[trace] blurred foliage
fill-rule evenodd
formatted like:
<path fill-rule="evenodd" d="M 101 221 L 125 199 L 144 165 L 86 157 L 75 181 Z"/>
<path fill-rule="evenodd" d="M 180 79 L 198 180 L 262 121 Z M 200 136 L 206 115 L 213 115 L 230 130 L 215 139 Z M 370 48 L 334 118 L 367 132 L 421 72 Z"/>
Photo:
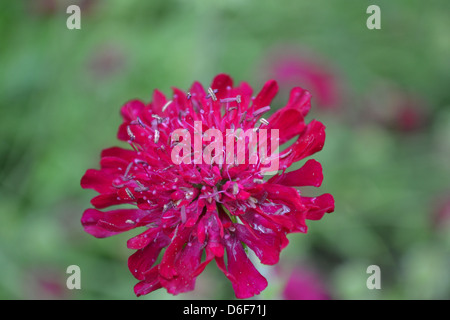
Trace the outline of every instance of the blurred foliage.
<path fill-rule="evenodd" d="M 312 114 L 328 127 L 324 150 L 313 157 L 322 163 L 325 180 L 319 192 L 334 194 L 337 209 L 319 221 L 309 221 L 309 233 L 289 235 L 290 244 L 281 255 L 280 267 L 259 266 L 269 281 L 269 287 L 257 298 L 278 299 L 286 278 L 284 272 L 297 265 L 307 265 L 320 274 L 334 299 L 450 299 L 450 224 L 443 220 L 433 223 L 439 203 L 450 199 L 450 2 L 446 0 L 351 1 L 345 0 L 323 1 L 190 0 L 141 1 L 97 0 L 23 0 L 0 2 L 0 184 L 0 299 L 136 299 L 132 289 L 136 281 L 127 268 L 127 257 L 133 252 L 125 247 L 130 233 L 99 240 L 85 233 L 80 224 L 81 213 L 89 206 L 93 191 L 81 189 L 79 182 L 86 169 L 98 166 L 100 150 L 118 144 L 116 133 L 120 122 L 119 109 L 126 101 L 136 98 L 149 102 L 155 87 L 170 95 L 171 86 L 187 89 L 195 79 L 207 84 L 221 71 L 230 74 L 236 82 L 247 81 L 257 91 L 267 79 L 268 55 L 273 48 L 298 47 L 321 57 L 338 70 L 340 83 L 347 93 L 339 108 L 324 110 L 316 107 L 314 97 Z M 428 122 L 416 130 L 405 132 L 372 116 L 373 112 L 390 115 L 390 91 L 399 91 L 419 97 Z M 212 263 L 198 279 L 196 291 L 174 297 L 161 290 L 139 299 L 234 299 L 230 284 Z M 82 289 L 69 291 L 65 286 L 66 267 L 73 264 L 81 267 Z M 382 30 L 367 30 L 367 5 L 377 3 L 381 7 Z M 382 290 L 368 290 L 366 268 L 373 263 L 381 268 Z M 81 5 L 81 30 L 68 30 L 66 7 L 71 4 Z M 275 108 L 283 106 L 288 96 L 284 93 L 277 97 Z"/>

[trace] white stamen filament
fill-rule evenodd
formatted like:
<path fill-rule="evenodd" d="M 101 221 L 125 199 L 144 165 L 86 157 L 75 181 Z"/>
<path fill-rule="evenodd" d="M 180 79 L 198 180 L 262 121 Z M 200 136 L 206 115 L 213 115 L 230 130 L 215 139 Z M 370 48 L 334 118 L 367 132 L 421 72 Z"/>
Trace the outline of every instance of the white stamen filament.
<path fill-rule="evenodd" d="M 269 122 L 264 118 L 260 118 L 259 120 L 262 124 L 267 125 L 269 125 Z"/>
<path fill-rule="evenodd" d="M 217 98 L 212 88 L 210 88 L 212 87 L 208 88 L 208 92 L 214 102 L 215 100 L 216 102 Z"/>
<path fill-rule="evenodd" d="M 135 198 L 131 191 L 127 188 L 125 188 L 126 194 L 127 192 L 128 197 L 134 200 L 135 200 Z"/>
<path fill-rule="evenodd" d="M 261 108 L 257 110 L 254 113 L 253 111 L 253 116 L 255 117 L 266 112 L 270 110 L 270 106 L 266 106 L 266 107 Z"/>
<path fill-rule="evenodd" d="M 165 111 L 167 108 L 172 102 L 172 100 L 170 100 L 167 102 L 166 103 L 162 108 L 162 112 L 166 112 Z"/>
<path fill-rule="evenodd" d="M 288 156 L 292 153 L 292 149 L 290 149 L 287 153 L 280 155 L 280 157 L 278 158 L 282 159 L 286 158 Z"/>
<path fill-rule="evenodd" d="M 130 139 L 132 142 L 135 138 L 135 137 L 131 130 L 130 126 L 127 126 L 127 132 Z"/>

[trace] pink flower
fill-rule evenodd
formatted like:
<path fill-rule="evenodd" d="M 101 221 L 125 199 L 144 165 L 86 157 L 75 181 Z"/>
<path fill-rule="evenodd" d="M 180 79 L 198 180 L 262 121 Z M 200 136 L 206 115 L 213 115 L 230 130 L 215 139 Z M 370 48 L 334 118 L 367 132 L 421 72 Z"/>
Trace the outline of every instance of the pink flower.
<path fill-rule="evenodd" d="M 431 223 L 432 227 L 436 230 L 446 230 L 450 225 L 450 197 L 448 193 L 443 195 L 438 198 L 433 200 L 435 204 L 435 208 L 432 212 L 431 217 Z"/>
<path fill-rule="evenodd" d="M 267 69 L 267 74 L 284 85 L 300 84 L 309 88 L 312 94 L 316 98 L 317 107 L 324 110 L 335 109 L 339 107 L 343 99 L 343 90 L 342 81 L 337 72 L 315 53 L 307 53 L 303 50 L 289 47 L 281 47 L 273 51 L 269 56 L 269 61 L 264 69 Z"/>
<path fill-rule="evenodd" d="M 81 180 L 81 187 L 96 190 L 99 194 L 90 201 L 94 207 L 85 211 L 81 220 L 85 231 L 99 238 L 107 237 L 139 227 L 145 227 L 144 232 L 128 240 L 127 247 L 137 251 L 127 260 L 130 271 L 139 280 L 134 289 L 137 296 L 144 295 L 162 287 L 173 295 L 193 290 L 197 276 L 203 271 L 207 264 L 213 260 L 231 282 L 237 298 L 248 298 L 260 293 L 267 285 L 267 281 L 258 271 L 247 256 L 246 248 L 251 249 L 263 264 L 273 265 L 278 262 L 280 251 L 288 245 L 287 233 L 307 232 L 306 219 L 317 220 L 334 209 L 334 198 L 329 194 L 313 197 L 304 197 L 296 187 L 307 186 L 320 187 L 323 178 L 321 165 L 315 160 L 309 160 L 298 170 L 285 172 L 291 165 L 321 150 L 325 139 L 325 125 L 315 120 L 307 124 L 303 121 L 310 108 L 310 93 L 298 87 L 293 88 L 286 106 L 276 112 L 267 120 L 261 117 L 278 91 L 278 84 L 271 79 L 254 98 L 252 89 L 245 81 L 236 87 L 228 75 L 218 74 L 207 91 L 196 81 L 187 93 L 175 88 L 170 101 L 158 89 L 153 92 L 153 101 L 148 104 L 138 100 L 129 101 L 121 109 L 123 120 L 118 133 L 118 138 L 129 143 L 132 149 L 114 147 L 104 150 L 101 155 L 101 170 L 89 169 Z M 193 125 L 200 120 L 203 132 L 213 128 L 225 133 L 227 129 L 279 129 L 279 144 L 295 138 L 295 142 L 279 154 L 280 172 L 267 180 L 263 179 L 261 159 L 255 164 L 238 163 L 226 164 L 186 163 L 174 164 L 170 155 L 173 148 L 178 142 L 171 134 L 177 130 L 186 129 L 192 137 L 200 138 Z M 130 203 L 135 207 L 100 211 L 106 207 Z M 201 141 L 204 150 L 206 141 Z"/>
<path fill-rule="evenodd" d="M 309 270 L 302 268 L 295 268 L 292 272 L 283 291 L 283 298 L 287 300 L 328 300 L 331 298 L 328 291 L 319 275 Z"/>
<path fill-rule="evenodd" d="M 418 95 L 392 85 L 378 85 L 368 96 L 366 101 L 367 109 L 364 110 L 364 115 L 360 116 L 375 122 L 385 128 L 393 131 L 405 134 L 410 134 L 420 132 L 427 128 L 430 123 L 430 116 L 427 103 Z"/>
<path fill-rule="evenodd" d="M 100 80 L 107 79 L 122 69 L 125 63 L 125 57 L 123 53 L 119 47 L 113 44 L 106 44 L 98 47 L 94 54 L 90 57 L 88 62 L 87 67 L 92 75 L 96 80 Z"/>
<path fill-rule="evenodd" d="M 69 2 L 71 1 L 47 0 L 33 0 L 31 1 L 27 1 L 27 8 L 31 14 L 35 14 L 39 15 L 48 16 L 59 14 L 66 11 L 67 7 L 72 4 L 77 5 L 80 9 L 83 15 L 90 14 L 98 3 L 98 0 L 83 0 L 73 1 L 74 3 Z"/>
<path fill-rule="evenodd" d="M 26 299 L 45 300 L 65 299 L 69 298 L 69 291 L 66 286 L 64 275 L 59 271 L 52 268 L 44 267 L 34 267 L 31 269 L 27 270 L 23 285 Z"/>

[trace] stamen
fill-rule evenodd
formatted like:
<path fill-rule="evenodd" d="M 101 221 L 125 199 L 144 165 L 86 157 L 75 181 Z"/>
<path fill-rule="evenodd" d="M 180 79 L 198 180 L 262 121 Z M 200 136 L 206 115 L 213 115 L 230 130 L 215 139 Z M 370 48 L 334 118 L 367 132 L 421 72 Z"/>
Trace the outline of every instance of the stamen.
<path fill-rule="evenodd" d="M 182 206 L 180 211 L 180 215 L 182 223 L 185 223 L 187 221 L 186 210 L 185 206 Z"/>
<path fill-rule="evenodd" d="M 130 126 L 127 126 L 127 132 L 131 141 L 134 141 L 135 137 L 131 130 Z"/>
<path fill-rule="evenodd" d="M 130 122 L 130 124 L 135 125 L 139 125 L 143 128 L 145 128 L 145 125 L 139 117 L 137 117 L 137 119 Z"/>
<path fill-rule="evenodd" d="M 150 189 L 147 187 L 146 187 L 141 183 L 137 180 L 135 180 L 135 181 L 138 186 L 139 187 L 134 188 L 135 193 L 136 192 L 140 192 L 147 191 Z"/>
<path fill-rule="evenodd" d="M 237 98 L 229 97 L 230 98 L 226 98 L 220 99 L 221 104 L 222 103 L 225 103 L 237 101 Z"/>
<path fill-rule="evenodd" d="M 144 166 L 149 164 L 146 162 L 146 161 L 138 159 L 136 159 L 133 161 L 137 164 L 140 164 Z"/>
<path fill-rule="evenodd" d="M 119 189 L 125 186 L 125 184 L 120 184 L 118 185 L 113 182 L 112 185 L 114 188 L 119 188 Z"/>
<path fill-rule="evenodd" d="M 247 114 L 247 111 L 245 111 L 241 116 L 240 121 L 239 119 L 239 124 L 241 124 L 244 120 Z"/>
<path fill-rule="evenodd" d="M 217 101 L 217 96 L 216 98 L 215 92 L 219 91 L 217 90 L 213 90 L 210 86 L 208 89 L 209 96 L 212 98 L 213 101 Z"/>
<path fill-rule="evenodd" d="M 292 153 L 292 149 L 291 148 L 288 152 L 279 156 L 280 159 L 283 159 L 290 155 Z"/>
<path fill-rule="evenodd" d="M 155 144 L 158 143 L 160 135 L 160 134 L 159 130 L 155 130 L 154 141 Z"/>
<path fill-rule="evenodd" d="M 172 100 L 169 100 L 162 108 L 162 112 L 166 112 L 165 111 L 167 108 L 172 102 Z"/>
<path fill-rule="evenodd" d="M 125 188 L 126 194 L 127 192 L 128 197 L 134 200 L 135 200 L 135 198 L 131 191 L 127 188 Z"/>
<path fill-rule="evenodd" d="M 239 105 L 241 102 L 241 97 L 242 96 L 238 95 L 236 97 L 236 101 Z"/>
<path fill-rule="evenodd" d="M 168 211 L 169 209 L 173 208 L 173 202 L 168 202 L 170 203 L 164 204 L 162 213 L 164 213 Z M 164 219 L 168 219 L 172 217 L 172 216 L 170 217 L 163 217 Z"/>
<path fill-rule="evenodd" d="M 188 101 L 189 100 L 190 100 L 192 95 L 190 94 L 192 93 L 188 92 L 186 97 Z"/>
<path fill-rule="evenodd" d="M 130 177 L 128 177 L 129 173 L 130 170 L 133 164 L 133 162 L 130 162 L 127 167 L 123 177 L 123 179 L 128 180 L 130 180 Z"/>
<path fill-rule="evenodd" d="M 239 191 L 239 187 L 237 183 L 236 182 L 233 186 L 233 195 L 237 195 L 237 194 Z"/>
<path fill-rule="evenodd" d="M 261 108 L 257 110 L 254 113 L 253 111 L 253 116 L 256 117 L 259 115 L 264 113 L 270 110 L 271 108 L 270 106 L 266 106 L 266 107 Z"/>
<path fill-rule="evenodd" d="M 283 204 L 281 208 L 277 210 L 274 214 L 277 215 L 283 215 L 290 212 L 292 210 L 289 207 Z"/>
<path fill-rule="evenodd" d="M 262 124 L 267 125 L 269 125 L 269 122 L 264 118 L 260 118 L 259 120 Z"/>
<path fill-rule="evenodd" d="M 155 114 L 152 114 L 152 117 L 156 119 L 157 119 L 158 123 L 162 123 L 163 120 L 164 119 L 159 116 Z"/>

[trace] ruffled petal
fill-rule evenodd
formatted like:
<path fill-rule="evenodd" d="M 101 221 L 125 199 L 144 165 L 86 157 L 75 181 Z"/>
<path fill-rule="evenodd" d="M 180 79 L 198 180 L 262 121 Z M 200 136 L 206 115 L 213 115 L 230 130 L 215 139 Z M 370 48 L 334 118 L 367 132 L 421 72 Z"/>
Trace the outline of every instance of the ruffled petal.
<path fill-rule="evenodd" d="M 271 183 L 281 184 L 287 186 L 310 186 L 319 187 L 322 183 L 323 180 L 322 167 L 320 163 L 313 159 L 309 159 L 300 169 L 272 177 L 268 182 Z"/>
<path fill-rule="evenodd" d="M 122 232 L 130 230 L 138 226 L 142 225 L 142 219 L 146 217 L 147 213 L 138 209 L 122 209 L 104 212 L 94 209 L 87 209 L 82 215 L 81 222 L 86 232 L 89 233 L 98 238 L 108 237 Z"/>
<path fill-rule="evenodd" d="M 295 143 L 280 154 L 280 158 L 279 163 L 281 171 L 282 170 L 290 166 L 291 164 L 301 160 L 319 151 L 323 148 L 325 140 L 325 127 L 320 121 L 313 120 L 308 124 Z"/>
<path fill-rule="evenodd" d="M 82 188 L 89 189 L 93 189 L 100 193 L 110 193 L 114 191 L 114 187 L 112 185 L 112 181 L 113 177 L 111 174 L 107 174 L 105 171 L 101 171 L 93 169 L 89 169 L 82 178 L 80 183 Z"/>
<path fill-rule="evenodd" d="M 283 231 L 272 222 L 262 217 L 261 215 L 252 213 L 243 215 L 242 218 L 246 223 L 245 225 L 239 224 L 235 224 L 237 239 L 243 242 L 251 249 L 252 249 L 263 264 L 272 265 L 278 263 L 281 249 L 285 247 L 288 241 Z"/>
<path fill-rule="evenodd" d="M 218 99 L 220 99 L 228 97 L 229 91 L 229 89 L 231 89 L 233 85 L 233 81 L 231 77 L 229 75 L 225 74 L 218 74 L 213 80 L 211 86 L 212 89 L 217 91 L 215 94 Z"/>
<path fill-rule="evenodd" d="M 112 147 L 110 148 L 104 149 L 101 154 L 101 158 L 108 157 L 114 157 L 122 159 L 128 162 L 128 163 L 132 161 L 136 158 L 136 152 L 132 150 L 120 148 L 121 147 Z M 122 169 L 125 170 L 125 168 Z"/>
<path fill-rule="evenodd" d="M 278 91 L 278 85 L 276 81 L 274 80 L 270 80 L 265 83 L 263 87 L 256 97 L 253 102 L 253 111 L 255 111 L 261 108 L 268 106 L 276 95 Z"/>
<path fill-rule="evenodd" d="M 141 281 L 134 286 L 134 291 L 137 297 L 148 294 L 158 289 L 162 288 L 162 286 L 159 280 L 158 266 L 155 266 L 150 270 L 146 273 L 145 278 L 143 281 Z"/>
<path fill-rule="evenodd" d="M 168 292 L 175 295 L 183 292 L 192 291 L 195 287 L 195 280 L 199 273 L 204 269 L 205 265 L 201 265 L 201 258 L 203 250 L 203 244 L 199 243 L 196 238 L 188 241 L 184 247 L 173 255 L 172 269 L 172 276 L 168 277 L 168 278 L 161 275 L 161 264 L 160 267 L 160 283 L 166 288 Z M 198 268 L 202 268 L 199 271 Z"/>
<path fill-rule="evenodd" d="M 279 144 L 281 145 L 302 132 L 306 127 L 302 113 L 298 110 L 291 108 L 282 108 L 272 115 L 268 120 L 269 124 L 267 127 L 268 132 L 270 133 L 269 129 L 270 130 L 279 130 L 278 134 L 279 136 Z"/>
<path fill-rule="evenodd" d="M 300 111 L 305 118 L 308 113 L 309 113 L 311 106 L 311 95 L 308 91 L 303 89 L 299 87 L 296 87 L 291 90 L 289 99 L 286 108 L 292 108 Z"/>
<path fill-rule="evenodd" d="M 126 122 L 130 122 L 138 117 L 138 115 L 146 108 L 145 104 L 141 101 L 139 100 L 132 100 L 125 104 L 121 109 L 121 114 L 123 118 Z"/>
<path fill-rule="evenodd" d="M 236 236 L 231 234 L 225 242 L 227 257 L 226 267 L 223 258 L 215 257 L 219 267 L 225 274 L 232 284 L 236 297 L 240 299 L 250 298 L 258 294 L 267 287 L 268 283 L 266 279 L 260 274 L 248 257 Z"/>
<path fill-rule="evenodd" d="M 167 100 L 164 94 L 160 91 L 156 89 L 153 92 L 152 102 L 150 106 L 153 113 L 161 116 L 163 115 L 163 111 L 162 110 L 164 106 L 167 102 Z"/>
<path fill-rule="evenodd" d="M 156 235 L 148 234 L 148 238 L 152 241 L 148 245 L 141 249 L 137 250 L 134 254 L 129 257 L 128 261 L 128 265 L 129 269 L 135 278 L 139 280 L 143 280 L 146 278 L 146 274 L 151 268 L 154 264 L 158 257 L 162 249 L 168 245 L 171 239 L 158 231 L 160 230 L 156 230 L 153 232 L 159 232 Z"/>
<path fill-rule="evenodd" d="M 323 217 L 325 213 L 330 213 L 334 211 L 335 205 L 333 196 L 330 194 L 323 194 L 323 195 L 316 197 L 311 198 L 307 197 L 301 197 L 304 203 L 308 210 L 306 218 L 310 220 L 319 220 Z"/>

